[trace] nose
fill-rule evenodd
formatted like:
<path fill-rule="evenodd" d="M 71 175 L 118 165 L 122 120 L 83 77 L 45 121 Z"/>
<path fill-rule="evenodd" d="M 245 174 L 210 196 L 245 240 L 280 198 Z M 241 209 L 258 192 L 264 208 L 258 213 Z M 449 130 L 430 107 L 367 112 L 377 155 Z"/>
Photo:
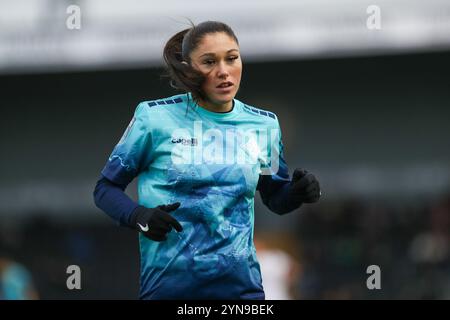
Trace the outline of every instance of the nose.
<path fill-rule="evenodd" d="M 221 62 L 218 66 L 217 74 L 219 78 L 224 78 L 228 77 L 229 73 L 227 69 L 227 67 L 225 63 L 223 62 Z"/>

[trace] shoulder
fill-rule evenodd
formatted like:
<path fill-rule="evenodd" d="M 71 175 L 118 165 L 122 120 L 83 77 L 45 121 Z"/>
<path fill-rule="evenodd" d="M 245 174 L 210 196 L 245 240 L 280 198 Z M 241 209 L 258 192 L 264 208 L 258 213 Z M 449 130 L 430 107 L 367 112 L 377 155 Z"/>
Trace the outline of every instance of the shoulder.
<path fill-rule="evenodd" d="M 155 100 L 144 101 L 140 103 L 146 105 L 146 107 L 156 109 L 166 108 L 170 106 L 175 106 L 181 104 L 185 104 L 186 100 L 186 94 L 178 94 L 180 95 L 176 95 L 164 98 L 160 98 Z"/>
<path fill-rule="evenodd" d="M 136 110 L 136 114 L 157 114 L 168 110 L 170 111 L 186 104 L 186 94 L 179 94 L 168 97 L 142 101 L 137 105 Z"/>
<path fill-rule="evenodd" d="M 253 117 L 267 123 L 272 124 L 278 124 L 278 119 L 277 115 L 273 112 L 265 109 L 266 108 L 257 107 L 238 100 L 242 105 L 243 107 L 243 111 L 251 117 Z"/>

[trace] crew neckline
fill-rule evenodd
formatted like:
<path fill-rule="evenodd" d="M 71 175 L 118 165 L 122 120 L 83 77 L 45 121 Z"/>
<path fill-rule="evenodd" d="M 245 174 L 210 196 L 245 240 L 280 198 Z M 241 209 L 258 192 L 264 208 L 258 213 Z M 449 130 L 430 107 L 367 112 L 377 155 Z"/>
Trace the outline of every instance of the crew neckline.
<path fill-rule="evenodd" d="M 188 100 L 190 105 L 193 106 L 195 111 L 200 114 L 211 118 L 218 119 L 228 119 L 237 116 L 240 111 L 241 108 L 239 100 L 233 98 L 233 106 L 232 110 L 225 112 L 216 112 L 208 110 L 204 108 L 199 105 L 194 101 L 191 92 L 187 93 Z"/>

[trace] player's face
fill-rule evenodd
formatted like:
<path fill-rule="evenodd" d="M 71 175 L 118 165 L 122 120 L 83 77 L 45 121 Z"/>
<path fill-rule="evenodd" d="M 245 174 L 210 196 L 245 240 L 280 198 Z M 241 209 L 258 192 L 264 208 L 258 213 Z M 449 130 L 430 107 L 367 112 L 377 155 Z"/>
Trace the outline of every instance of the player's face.
<path fill-rule="evenodd" d="M 220 32 L 205 35 L 195 50 L 191 54 L 191 62 L 193 67 L 205 74 L 206 78 L 202 88 L 209 100 L 213 103 L 218 105 L 222 105 L 230 103 L 237 93 L 240 83 L 242 71 L 242 63 L 238 45 L 235 40 L 224 32 Z"/>

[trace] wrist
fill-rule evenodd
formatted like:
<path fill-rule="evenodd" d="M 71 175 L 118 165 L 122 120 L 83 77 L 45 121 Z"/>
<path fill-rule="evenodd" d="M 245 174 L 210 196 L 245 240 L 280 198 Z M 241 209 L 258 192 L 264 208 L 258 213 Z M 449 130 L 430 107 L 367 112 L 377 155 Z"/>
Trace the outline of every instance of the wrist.
<path fill-rule="evenodd" d="M 132 211 L 130 221 L 130 227 L 135 228 L 136 228 L 137 223 L 140 216 L 141 216 L 146 212 L 147 208 L 143 206 L 139 205 Z"/>

